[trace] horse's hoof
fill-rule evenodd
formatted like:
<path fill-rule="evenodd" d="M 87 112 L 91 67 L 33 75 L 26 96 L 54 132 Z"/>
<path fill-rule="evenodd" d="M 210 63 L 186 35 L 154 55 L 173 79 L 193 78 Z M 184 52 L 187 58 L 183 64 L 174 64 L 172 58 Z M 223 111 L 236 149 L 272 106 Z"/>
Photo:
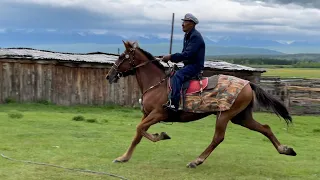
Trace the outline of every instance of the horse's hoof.
<path fill-rule="evenodd" d="M 281 147 L 280 151 L 281 149 L 280 154 L 282 154 L 292 156 L 296 156 L 297 155 L 295 151 L 294 152 L 293 148 L 286 146 L 281 146 Z"/>
<path fill-rule="evenodd" d="M 116 163 L 124 163 L 128 161 L 129 160 L 120 160 L 116 159 L 111 162 Z"/>
<path fill-rule="evenodd" d="M 171 138 L 167 133 L 163 132 L 161 134 L 162 140 L 164 140 L 171 139 Z"/>
<path fill-rule="evenodd" d="M 287 151 L 287 155 L 294 156 L 296 156 L 297 155 L 295 151 L 294 152 L 293 148 L 288 148 Z"/>
<path fill-rule="evenodd" d="M 196 168 L 197 167 L 196 163 L 192 162 L 191 162 L 187 164 L 187 168 Z"/>

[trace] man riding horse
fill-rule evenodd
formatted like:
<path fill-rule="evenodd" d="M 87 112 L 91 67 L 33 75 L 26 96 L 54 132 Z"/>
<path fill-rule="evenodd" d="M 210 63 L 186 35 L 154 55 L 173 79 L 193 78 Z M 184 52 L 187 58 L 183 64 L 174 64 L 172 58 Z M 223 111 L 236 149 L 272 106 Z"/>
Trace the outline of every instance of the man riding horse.
<path fill-rule="evenodd" d="M 168 109 L 175 112 L 178 110 L 180 97 L 180 93 L 183 83 L 187 82 L 198 75 L 202 71 L 204 67 L 205 55 L 205 43 L 202 36 L 195 28 L 195 27 L 199 22 L 197 18 L 193 14 L 187 13 L 182 21 L 182 28 L 185 33 L 182 52 L 180 53 L 171 54 L 164 56 L 162 60 L 165 62 L 171 61 L 177 63 L 183 61 L 184 67 L 178 70 L 171 78 L 171 89 L 172 87 L 171 95 L 171 99 L 165 104 L 163 106 Z"/>

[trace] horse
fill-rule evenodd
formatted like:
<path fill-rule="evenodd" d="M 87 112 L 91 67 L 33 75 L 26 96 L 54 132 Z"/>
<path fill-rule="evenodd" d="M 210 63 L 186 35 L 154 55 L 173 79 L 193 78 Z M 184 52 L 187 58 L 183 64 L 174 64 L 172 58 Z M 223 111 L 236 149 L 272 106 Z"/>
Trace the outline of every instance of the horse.
<path fill-rule="evenodd" d="M 251 82 L 238 78 L 233 82 L 231 76 L 225 76 L 227 81 L 230 80 L 229 84 L 230 86 L 236 82 L 247 82 L 242 84 L 238 84 L 239 88 L 235 88 L 229 91 L 234 91 L 238 89 L 238 93 L 235 96 L 233 101 L 223 101 L 231 103 L 225 109 L 219 110 L 212 108 L 212 104 L 202 104 L 204 111 L 198 108 L 192 109 L 195 111 L 181 109 L 175 116 L 170 114 L 162 105 L 168 101 L 169 85 L 170 74 L 157 58 L 148 52 L 139 47 L 137 42 L 122 41 L 125 48 L 124 52 L 116 60 L 106 76 L 106 78 L 110 84 L 115 83 L 122 77 L 131 75 L 135 75 L 139 87 L 142 94 L 141 99 L 142 118 L 140 123 L 136 127 L 136 133 L 127 151 L 121 156 L 112 161 L 118 163 L 128 162 L 131 158 L 136 147 L 143 137 L 153 142 L 170 139 L 170 136 L 164 132 L 152 134 L 146 131 L 154 124 L 164 122 L 176 122 L 185 123 L 199 120 L 210 115 L 216 115 L 216 123 L 214 133 L 212 140 L 205 150 L 196 158 L 187 164 L 187 168 L 195 168 L 203 163 L 220 143 L 224 140 L 227 124 L 231 122 L 262 134 L 269 139 L 279 154 L 292 156 L 296 156 L 296 152 L 291 147 L 281 144 L 272 131 L 269 125 L 262 125 L 253 118 L 253 107 L 255 101 L 267 109 L 272 109 L 275 114 L 285 120 L 287 124 L 292 123 L 292 118 L 287 109 L 282 103 L 263 90 L 261 87 Z M 216 86 L 220 84 L 220 93 L 228 90 L 228 86 L 221 88 L 223 84 L 219 79 Z M 204 88 L 202 94 L 213 91 Z M 216 96 L 216 101 L 223 100 L 221 96 Z M 197 95 L 199 98 L 201 95 Z"/>

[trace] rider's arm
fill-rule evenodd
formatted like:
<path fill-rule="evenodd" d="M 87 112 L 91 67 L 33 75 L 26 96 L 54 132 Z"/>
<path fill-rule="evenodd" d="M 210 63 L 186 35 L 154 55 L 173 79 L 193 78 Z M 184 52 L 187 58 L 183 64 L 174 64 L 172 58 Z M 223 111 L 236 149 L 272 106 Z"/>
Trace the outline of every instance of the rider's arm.
<path fill-rule="evenodd" d="M 176 63 L 180 62 L 184 60 L 188 60 L 191 56 L 192 57 L 194 53 L 196 53 L 199 49 L 201 45 L 202 40 L 197 36 L 191 36 L 187 47 L 186 48 L 182 53 L 176 53 L 171 55 L 171 61 Z"/>

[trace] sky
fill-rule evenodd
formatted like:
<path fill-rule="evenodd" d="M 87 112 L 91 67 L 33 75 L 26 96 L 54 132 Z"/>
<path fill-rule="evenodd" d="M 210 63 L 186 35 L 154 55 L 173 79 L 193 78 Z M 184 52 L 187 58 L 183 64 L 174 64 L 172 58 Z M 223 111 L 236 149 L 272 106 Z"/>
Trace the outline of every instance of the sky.
<path fill-rule="evenodd" d="M 175 28 L 174 39 L 183 39 L 183 33 L 181 29 L 181 19 L 187 13 L 193 13 L 200 21 L 196 28 L 207 38 L 214 42 L 227 39 L 234 36 L 250 39 L 251 38 L 257 38 L 274 41 L 289 45 L 295 42 L 315 42 L 320 44 L 320 0 L 262 0 L 260 1 L 248 0 L 145 0 L 0 0 L 0 35 L 11 32 L 61 34 L 75 33 L 84 36 L 89 34 L 94 35 L 118 35 L 124 38 L 133 38 L 137 36 L 147 38 L 151 37 L 170 38 L 172 13 L 175 13 Z"/>

